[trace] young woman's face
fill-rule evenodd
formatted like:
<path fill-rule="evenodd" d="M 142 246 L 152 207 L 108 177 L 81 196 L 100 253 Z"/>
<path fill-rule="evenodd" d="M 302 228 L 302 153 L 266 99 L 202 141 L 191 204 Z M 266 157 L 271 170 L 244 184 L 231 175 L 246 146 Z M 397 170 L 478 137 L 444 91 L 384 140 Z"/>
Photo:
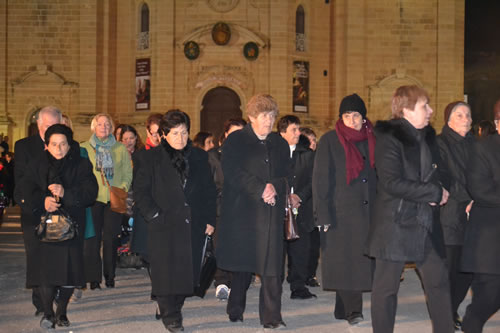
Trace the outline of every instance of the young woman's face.
<path fill-rule="evenodd" d="M 210 149 L 214 148 L 215 145 L 213 141 L 213 136 L 210 136 L 206 138 L 204 144 L 204 149 L 205 151 L 209 151 Z"/>
<path fill-rule="evenodd" d="M 126 147 L 129 152 L 132 153 L 134 152 L 137 140 L 137 136 L 132 132 L 131 131 L 127 131 L 122 134 L 122 139 L 121 141 Z"/>
<path fill-rule="evenodd" d="M 47 145 L 47 149 L 52 156 L 57 159 L 61 159 L 65 157 L 68 152 L 70 148 L 70 146 L 68 143 L 66 136 L 62 134 L 52 134 Z"/>

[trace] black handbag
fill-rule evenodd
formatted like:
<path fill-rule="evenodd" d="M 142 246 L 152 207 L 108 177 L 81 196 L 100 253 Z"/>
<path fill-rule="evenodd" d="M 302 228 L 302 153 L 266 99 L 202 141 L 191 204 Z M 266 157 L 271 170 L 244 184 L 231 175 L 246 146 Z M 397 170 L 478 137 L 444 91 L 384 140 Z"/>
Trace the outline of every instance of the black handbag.
<path fill-rule="evenodd" d="M 215 255 L 212 238 L 210 235 L 206 235 L 205 242 L 203 247 L 201 265 L 200 273 L 200 277 L 198 285 L 194 288 L 194 295 L 199 297 L 203 299 L 214 278 L 217 268 Z"/>
<path fill-rule="evenodd" d="M 35 228 L 35 233 L 41 242 L 61 242 L 73 239 L 77 234 L 77 224 L 65 210 L 60 208 L 54 212 L 47 212 L 41 216 L 40 224 Z"/>

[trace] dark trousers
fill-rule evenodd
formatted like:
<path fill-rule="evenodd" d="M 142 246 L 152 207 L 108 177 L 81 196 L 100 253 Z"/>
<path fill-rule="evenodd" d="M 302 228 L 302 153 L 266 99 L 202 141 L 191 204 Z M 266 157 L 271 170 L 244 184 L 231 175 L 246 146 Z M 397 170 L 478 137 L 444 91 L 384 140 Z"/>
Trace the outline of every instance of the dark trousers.
<path fill-rule="evenodd" d="M 281 277 L 261 276 L 261 285 L 259 297 L 259 314 L 261 325 L 278 323 L 282 320 L 281 313 L 281 304 L 282 286 Z M 252 277 L 252 273 L 248 272 L 232 272 L 232 283 L 231 292 L 229 296 L 227 307 L 227 314 L 232 317 L 236 318 L 243 315 L 246 305 L 246 294 L 251 282 Z"/>
<path fill-rule="evenodd" d="M 214 286 L 216 287 L 223 284 L 224 285 L 225 285 L 229 288 L 231 288 L 231 272 L 217 268 L 216 272 L 214 276 Z"/>
<path fill-rule="evenodd" d="M 336 299 L 335 306 L 334 315 L 336 319 L 348 319 L 349 316 L 356 313 L 362 314 L 362 291 L 344 290 L 336 290 Z"/>
<path fill-rule="evenodd" d="M 433 328 L 433 332 L 440 333 L 449 333 L 454 332 L 454 328 L 451 307 L 450 287 L 448 277 L 448 270 L 446 266 L 445 259 L 440 257 L 435 250 L 429 238 L 426 241 L 424 261 L 415 263 L 420 274 L 427 301 L 427 305 Z M 372 327 L 374 333 L 382 333 L 393 332 L 394 328 L 397 305 L 397 294 L 399 289 L 401 273 L 405 265 L 405 262 L 395 262 L 383 260 L 377 258 L 371 298 Z"/>
<path fill-rule="evenodd" d="M 170 324 L 179 321 L 182 323 L 182 315 L 181 311 L 186 297 L 185 295 L 169 295 L 165 296 L 156 296 L 156 300 L 158 304 L 160 312 L 160 315 L 164 324 Z"/>
<path fill-rule="evenodd" d="M 292 241 L 285 241 L 285 249 L 284 254 L 288 255 L 288 266 L 289 270 L 287 279 L 290 283 L 290 291 L 302 290 L 306 288 L 305 284 L 308 277 L 309 270 L 308 269 L 310 253 L 309 254 L 310 246 L 310 240 L 309 233 L 301 229 L 299 225 L 299 232 L 300 238 Z M 283 260 L 284 264 L 285 260 Z"/>
<path fill-rule="evenodd" d="M 472 301 L 467 307 L 462 326 L 463 331 L 467 333 L 481 333 L 484 325 L 488 319 L 500 309 L 500 275 L 494 274 L 488 274 L 474 273 L 471 286 L 472 290 Z"/>
<path fill-rule="evenodd" d="M 39 287 L 33 287 L 32 290 L 32 302 L 35 307 L 37 312 L 43 312 L 43 308 Z"/>
<path fill-rule="evenodd" d="M 73 293 L 74 288 L 68 288 L 49 286 L 40 286 L 39 289 L 44 315 L 48 317 L 53 317 L 54 315 L 53 304 L 57 291 L 59 291 L 59 296 L 55 316 L 58 317 L 62 315 L 66 315 L 67 308 L 69 300 Z"/>
<path fill-rule="evenodd" d="M 449 271 L 450 289 L 451 295 L 452 309 L 452 313 L 456 318 L 458 315 L 458 309 L 460 305 L 465 298 L 472 281 L 472 273 L 466 273 L 460 271 L 460 264 L 462 252 L 462 246 L 446 246 L 447 264 Z"/>
<path fill-rule="evenodd" d="M 320 251 L 320 233 L 318 228 L 314 228 L 314 230 L 309 233 L 310 237 L 309 257 L 308 264 L 308 279 L 315 277 L 319 261 Z"/>
<path fill-rule="evenodd" d="M 97 201 L 92 208 L 92 215 L 96 236 L 92 238 L 85 240 L 84 245 L 84 258 L 86 282 L 100 282 L 104 270 L 104 275 L 105 279 L 114 279 L 116 266 L 117 254 L 117 249 L 119 245 L 119 237 L 121 230 L 122 215 L 111 210 L 109 204 L 105 204 Z M 101 243 L 102 241 L 103 256 L 102 261 L 100 253 Z"/>

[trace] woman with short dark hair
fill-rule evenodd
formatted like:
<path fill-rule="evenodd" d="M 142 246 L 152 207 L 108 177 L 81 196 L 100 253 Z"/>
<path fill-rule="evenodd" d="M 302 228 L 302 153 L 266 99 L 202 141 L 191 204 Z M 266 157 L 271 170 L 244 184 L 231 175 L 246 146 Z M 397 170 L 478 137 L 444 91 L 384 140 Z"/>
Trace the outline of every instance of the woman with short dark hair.
<path fill-rule="evenodd" d="M 83 264 L 83 243 L 85 223 L 85 208 L 91 205 L 95 200 L 98 188 L 96 179 L 92 172 L 92 166 L 89 160 L 81 157 L 79 146 L 73 139 L 73 134 L 70 128 L 61 124 L 55 124 L 48 128 L 45 134 L 45 141 L 47 145 L 47 150 L 37 163 L 30 164 L 22 181 L 23 187 L 26 191 L 24 205 L 30 208 L 34 215 L 33 221 L 39 223 L 42 215 L 47 212 L 55 212 L 59 208 L 63 208 L 78 225 L 76 236 L 72 239 L 60 242 L 45 242 L 39 241 L 39 249 L 38 254 L 39 270 L 29 270 L 32 275 L 28 277 L 32 283 L 39 286 L 42 302 L 44 315 L 40 323 L 41 327 L 46 329 L 58 326 L 69 326 L 70 323 L 66 315 L 67 305 L 75 287 L 83 287 L 85 283 Z M 56 312 L 53 309 L 53 302 L 57 291 L 59 295 Z"/>
<path fill-rule="evenodd" d="M 144 150 L 134 160 L 135 174 L 133 188 L 136 206 L 148 224 L 148 244 L 152 286 L 152 296 L 156 298 L 164 326 L 171 332 L 183 331 L 183 323 L 181 310 L 186 297 L 192 296 L 195 288 L 199 282 L 202 251 L 205 234 L 211 235 L 214 230 L 216 193 L 209 166 L 207 153 L 193 146 L 189 139 L 190 120 L 187 114 L 179 110 L 169 110 L 163 118 L 160 127 L 162 137 L 160 145 L 149 150 Z"/>

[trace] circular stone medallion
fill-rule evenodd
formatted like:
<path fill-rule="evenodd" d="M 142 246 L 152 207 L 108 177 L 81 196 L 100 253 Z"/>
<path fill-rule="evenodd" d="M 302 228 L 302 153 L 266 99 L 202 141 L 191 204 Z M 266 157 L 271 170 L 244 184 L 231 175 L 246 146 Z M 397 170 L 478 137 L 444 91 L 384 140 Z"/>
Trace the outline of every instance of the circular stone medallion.
<path fill-rule="evenodd" d="M 187 59 L 188 58 L 190 60 L 194 60 L 198 58 L 200 53 L 200 49 L 198 44 L 196 42 L 192 41 L 187 41 L 184 47 L 184 53 Z"/>
<path fill-rule="evenodd" d="M 253 42 L 249 42 L 244 45 L 243 52 L 244 55 L 247 60 L 253 61 L 257 59 L 259 54 L 259 49 L 257 44 Z"/>
<path fill-rule="evenodd" d="M 223 22 L 218 22 L 213 26 L 212 33 L 212 38 L 214 42 L 218 45 L 226 45 L 229 41 L 231 37 L 231 33 L 229 25 Z"/>

